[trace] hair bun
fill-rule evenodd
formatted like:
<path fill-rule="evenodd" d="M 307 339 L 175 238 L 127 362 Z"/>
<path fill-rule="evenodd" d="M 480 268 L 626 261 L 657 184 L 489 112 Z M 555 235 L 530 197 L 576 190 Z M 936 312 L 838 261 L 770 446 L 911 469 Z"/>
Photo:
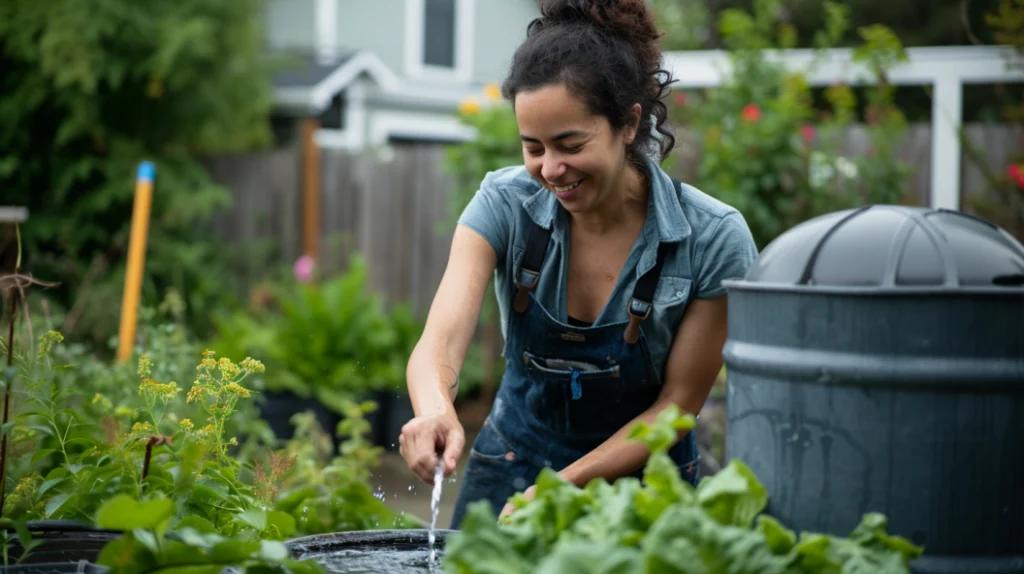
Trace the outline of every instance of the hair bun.
<path fill-rule="evenodd" d="M 644 0 L 540 0 L 540 11 L 546 25 L 575 24 L 589 24 L 622 38 L 632 44 L 641 46 L 654 44 L 660 36 L 654 23 L 650 9 Z"/>

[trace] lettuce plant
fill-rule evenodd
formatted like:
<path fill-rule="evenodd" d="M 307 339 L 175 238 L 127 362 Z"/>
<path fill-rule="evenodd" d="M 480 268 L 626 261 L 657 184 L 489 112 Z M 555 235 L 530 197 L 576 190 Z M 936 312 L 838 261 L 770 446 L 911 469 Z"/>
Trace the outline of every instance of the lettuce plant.
<path fill-rule="evenodd" d="M 866 514 L 848 538 L 809 533 L 797 535 L 763 512 L 769 497 L 751 470 L 735 458 L 719 474 L 704 479 L 696 488 L 683 481 L 667 452 L 678 432 L 693 429 L 696 420 L 673 407 L 666 409 L 652 426 L 640 422 L 631 429 L 630 438 L 644 442 L 651 452 L 642 480 L 628 476 L 612 483 L 595 478 L 584 488 L 576 487 L 548 468 L 539 473 L 535 497 L 527 502 L 520 493 L 511 498 L 518 511 L 498 522 L 486 501 L 471 505 L 461 529 L 447 539 L 444 567 L 449 574 L 589 573 L 740 574 L 817 574 L 822 573 L 909 574 L 908 563 L 923 551 L 903 538 L 886 534 L 887 518 L 877 513 Z"/>

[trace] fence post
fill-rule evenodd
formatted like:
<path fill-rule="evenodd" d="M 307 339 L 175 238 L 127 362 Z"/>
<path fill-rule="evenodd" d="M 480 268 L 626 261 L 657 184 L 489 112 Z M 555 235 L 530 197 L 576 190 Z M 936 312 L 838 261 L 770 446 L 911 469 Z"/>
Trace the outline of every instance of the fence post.
<path fill-rule="evenodd" d="M 302 125 L 302 150 L 303 164 L 302 187 L 302 253 L 316 260 L 319 254 L 320 218 L 320 186 L 321 176 L 320 153 L 316 141 L 316 134 L 320 124 L 318 118 L 304 118 Z"/>

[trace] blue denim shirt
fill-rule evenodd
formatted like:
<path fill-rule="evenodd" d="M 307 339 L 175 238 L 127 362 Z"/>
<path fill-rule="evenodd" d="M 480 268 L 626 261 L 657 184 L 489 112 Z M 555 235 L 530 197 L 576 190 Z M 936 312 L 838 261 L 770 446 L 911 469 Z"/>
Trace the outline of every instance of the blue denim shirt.
<path fill-rule="evenodd" d="M 695 298 L 713 298 L 724 294 L 723 280 L 743 277 L 757 256 L 756 246 L 745 220 L 736 209 L 686 184 L 682 185 L 682 194 L 677 193 L 670 177 L 652 160 L 646 159 L 651 184 L 647 219 L 618 279 L 609 301 L 596 320 L 594 326 L 627 320 L 626 307 L 638 277 L 654 266 L 659 242 L 681 242 L 671 258 L 665 261 L 654 297 L 652 313 L 642 326 L 659 379 L 663 377 L 664 365 L 688 303 Z M 458 221 L 484 237 L 494 249 L 498 258 L 495 281 L 503 334 L 507 340 L 508 312 L 515 293 L 514 270 L 524 254 L 528 233 L 533 223 L 552 230 L 552 239 L 533 295 L 553 317 L 564 323 L 568 321 L 566 304 L 569 234 L 569 216 L 553 194 L 531 177 L 524 167 L 516 166 L 489 173 Z"/>

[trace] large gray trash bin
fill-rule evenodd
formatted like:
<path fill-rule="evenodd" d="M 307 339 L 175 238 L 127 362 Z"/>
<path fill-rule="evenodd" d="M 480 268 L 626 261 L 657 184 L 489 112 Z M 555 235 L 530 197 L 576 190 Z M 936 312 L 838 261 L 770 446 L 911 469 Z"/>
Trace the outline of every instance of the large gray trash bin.
<path fill-rule="evenodd" d="M 958 212 L 911 207 L 878 205 L 824 215 L 796 226 L 767 246 L 744 280 L 729 282 L 729 336 L 724 351 L 728 380 L 726 456 L 744 460 L 763 481 L 770 495 L 769 512 L 795 529 L 847 535 L 865 512 L 880 511 L 890 518 L 889 530 L 926 546 L 925 557 L 914 563 L 915 572 L 1024 572 L 1024 246 L 993 224 Z"/>

